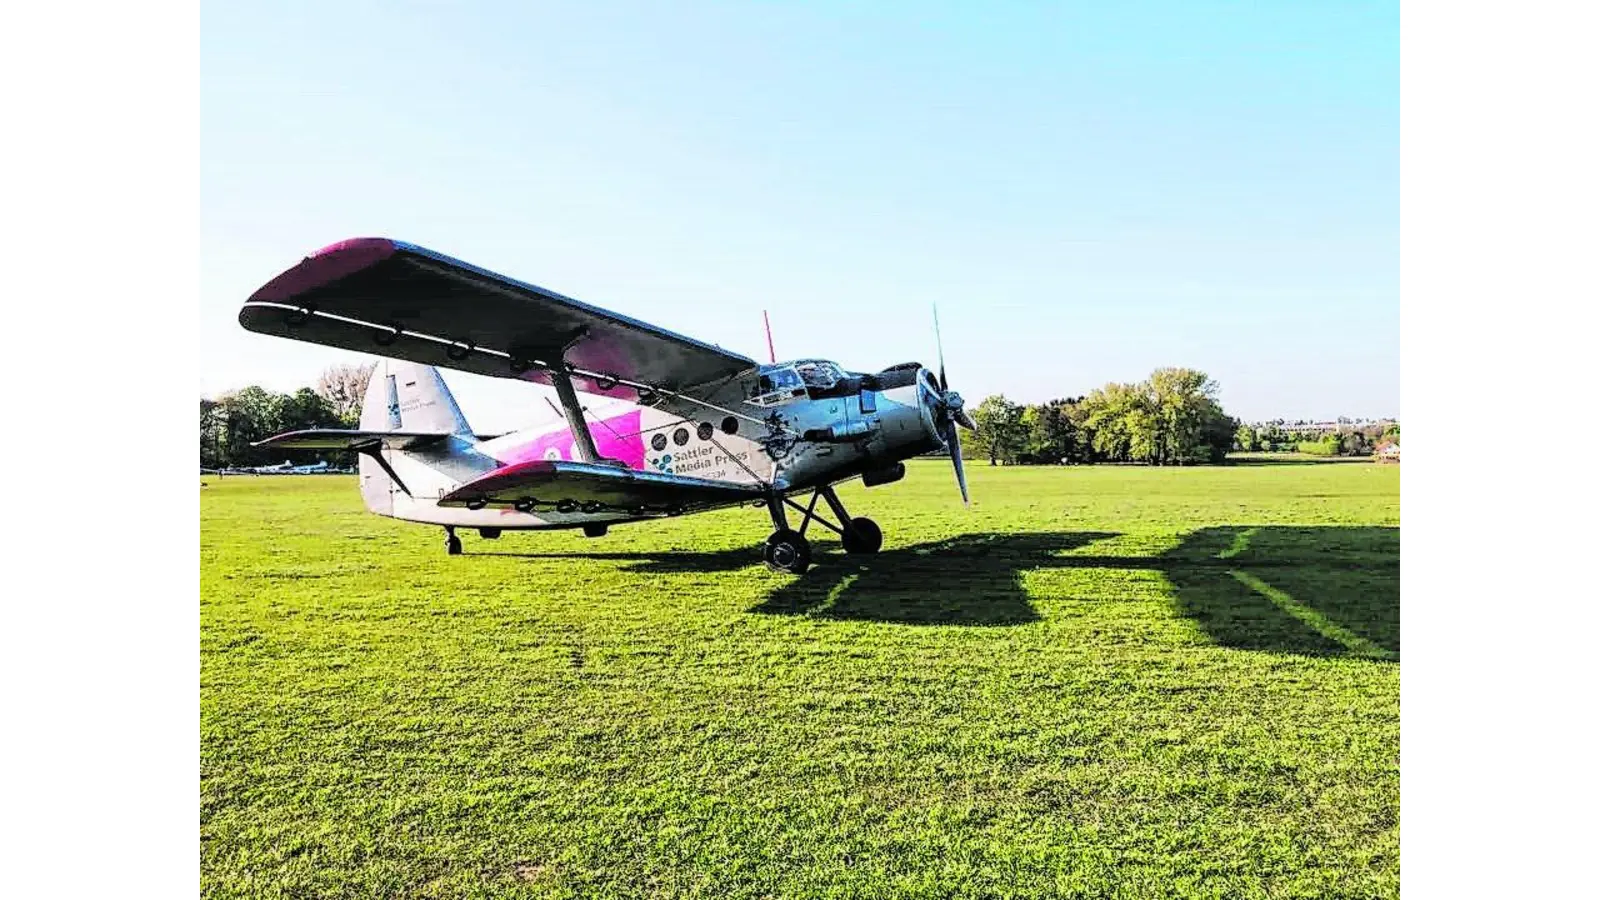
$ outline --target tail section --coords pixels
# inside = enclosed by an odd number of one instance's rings
[[[473,432],[437,370],[431,366],[392,360],[380,360],[369,382],[365,396],[360,424],[363,431],[395,431],[446,432],[470,438]]]
[[[380,460],[363,453],[359,464],[361,490],[366,507],[377,514],[410,517],[419,503],[427,503],[455,484],[493,466],[493,462],[470,449],[477,441],[447,386],[435,367],[384,358],[378,361],[365,393],[360,424],[364,432],[422,432],[451,434],[450,440],[414,450],[385,446]]]

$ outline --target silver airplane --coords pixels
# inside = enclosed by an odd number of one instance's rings
[[[286,460],[280,464],[243,467],[232,467],[221,470],[219,474],[234,475],[271,475],[292,473],[294,467],[292,461]]]
[[[319,429],[279,434],[257,445],[356,452],[363,501],[373,513],[445,528],[447,553],[462,552],[457,529],[473,529],[489,540],[508,530],[579,528],[593,538],[615,525],[742,505],[765,508],[775,529],[764,544],[763,559],[774,570],[801,574],[811,565],[812,551],[805,534],[812,521],[837,533],[847,553],[868,555],[881,549],[884,535],[871,519],[849,515],[833,486],[858,477],[869,488],[904,478],[904,459],[942,450],[949,453],[962,500],[969,503],[957,427],[975,428],[958,393],[948,388],[941,354],[938,374],[914,361],[871,373],[850,372],[823,358],[759,364],[751,358],[476,267],[421,247],[383,238],[355,238],[326,247],[269,281],[243,304],[238,321],[250,331],[383,356],[367,388],[359,430]],[[435,367],[548,385],[558,397],[561,423],[495,436],[474,434]],[[789,510],[801,516],[791,528]]]

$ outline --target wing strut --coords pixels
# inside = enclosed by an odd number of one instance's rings
[[[558,396],[574,442],[574,446],[581,461],[588,463],[597,463],[601,461],[586,419],[572,383],[570,374],[565,367],[560,365],[549,368],[549,376]]]

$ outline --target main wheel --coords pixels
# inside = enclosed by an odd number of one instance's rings
[[[460,555],[462,552],[462,544],[460,538],[452,534],[447,537],[446,548],[448,555]]]
[[[604,524],[587,524],[582,527],[583,534],[587,537],[592,538],[598,538],[604,536],[607,532],[608,525]]]
[[[768,538],[763,550],[763,558],[767,566],[772,570],[794,574],[802,574],[808,569],[811,559],[811,553],[809,542],[797,532],[786,529],[775,532]]]
[[[850,554],[874,554],[880,550],[883,542],[883,536],[880,528],[872,519],[864,517],[855,517],[850,522],[850,528],[846,530],[842,540],[844,549]]]

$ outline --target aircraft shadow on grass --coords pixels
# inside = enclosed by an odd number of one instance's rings
[[[755,613],[932,625],[1004,626],[1038,620],[1023,580],[1026,573],[1051,569],[1107,569],[1157,571],[1172,584],[1177,610],[1194,621],[1217,644],[1233,648],[1323,656],[1353,656],[1384,660],[1399,659],[1399,529],[1394,527],[1286,526],[1228,526],[1204,528],[1188,534],[1174,549],[1152,557],[1073,554],[1095,542],[1118,536],[1108,532],[981,533],[887,550],[872,556],[847,556],[833,543],[814,543],[816,567],[802,577],[787,581],[751,610]],[[741,548],[711,552],[515,554],[633,562],[629,570],[646,573],[730,572],[759,565],[757,550]]]

